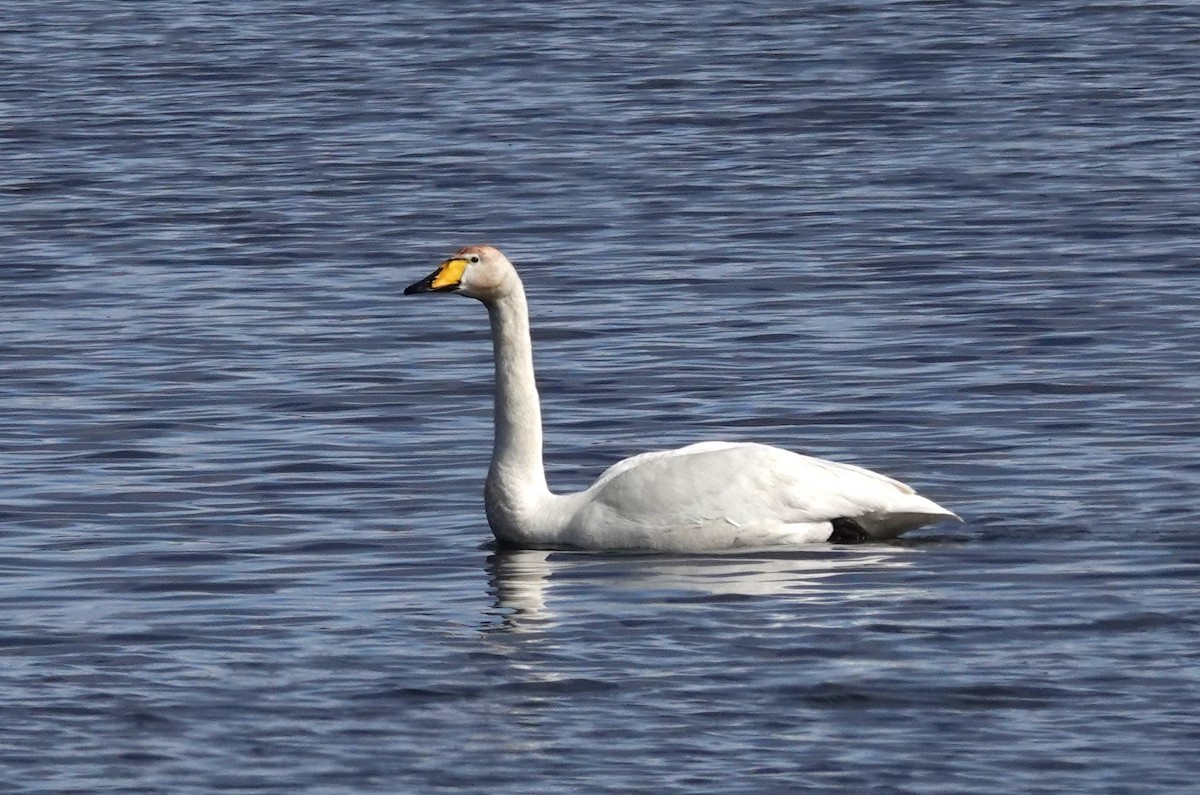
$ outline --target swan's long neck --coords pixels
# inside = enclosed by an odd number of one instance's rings
[[[509,534],[524,534],[538,501],[549,495],[542,459],[542,430],[539,399],[535,381],[527,303],[519,281],[513,291],[487,304],[493,340],[495,364],[495,434],[493,455],[486,487],[489,520],[495,530]]]

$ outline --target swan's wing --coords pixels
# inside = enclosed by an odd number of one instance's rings
[[[708,442],[673,450],[642,454],[615,464],[588,490],[589,506],[582,520],[601,522],[625,521],[649,529],[719,525],[739,527],[822,524],[837,519],[854,519],[873,537],[884,539],[951,513],[916,493],[905,484],[862,468],[823,460],[760,444]]]
[[[708,452],[743,446],[737,443],[714,441],[696,443],[682,448],[669,450],[653,451],[635,455],[617,462],[604,471],[590,489],[594,490],[622,473],[652,462],[703,452]]]

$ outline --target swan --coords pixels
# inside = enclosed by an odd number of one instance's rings
[[[958,517],[902,483],[860,467],[836,463],[761,444],[706,441],[673,450],[648,452],[622,460],[604,471],[593,485],[579,493],[555,494],[548,487],[544,471],[540,406],[535,380],[527,302],[521,279],[511,262],[495,247],[478,245],[460,249],[424,279],[405,288],[404,294],[453,292],[482,301],[489,314],[495,361],[495,429],[493,453],[484,488],[486,516],[499,543],[534,549],[630,550],[684,552],[787,546],[809,543],[851,543],[891,539],[918,526]]]

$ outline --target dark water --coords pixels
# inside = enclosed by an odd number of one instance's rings
[[[1200,11],[1191,3],[816,2],[788,12],[778,4],[490,4],[17,2],[0,19],[0,782],[5,792],[408,792],[655,791],[1108,792],[1191,791],[1200,772],[1200,508]],[[496,242],[523,268],[533,308],[552,485],[578,489],[619,456],[705,438],[760,440],[869,466],[907,480],[966,518],[887,545],[693,557],[497,552],[490,547],[479,494],[490,447],[490,351],[483,312],[470,301],[401,299],[400,292],[456,246]]]

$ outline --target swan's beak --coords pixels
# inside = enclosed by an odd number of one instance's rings
[[[460,285],[462,276],[468,263],[464,258],[457,257],[444,261],[436,271],[424,279],[405,288],[404,295],[429,292],[443,292],[456,290]]]

